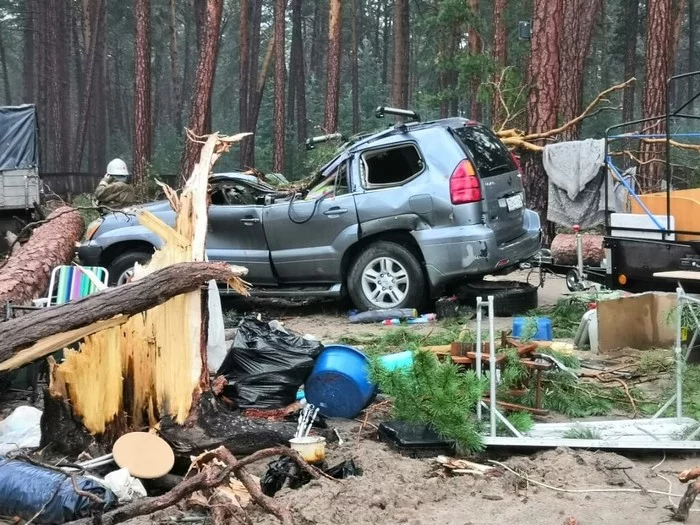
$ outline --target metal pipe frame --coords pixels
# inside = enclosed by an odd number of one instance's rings
[[[476,327],[476,375],[478,380],[480,381],[482,377],[482,333],[482,298],[477,296],[476,305],[477,310],[476,314],[477,318]],[[477,405],[476,411],[477,415],[477,419],[480,423],[482,419],[482,405],[480,401]]]

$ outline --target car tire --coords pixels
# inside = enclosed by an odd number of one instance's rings
[[[506,317],[528,313],[538,307],[538,288],[532,285],[516,281],[488,281],[484,280],[467,283],[460,288],[458,295],[461,303],[471,306],[475,306],[477,297],[481,297],[485,302],[488,296],[494,296],[494,315],[498,317]]]
[[[355,306],[362,311],[401,308],[421,308],[426,300],[426,279],[420,262],[412,251],[397,243],[385,241],[380,241],[366,247],[352,263],[347,278],[347,286],[348,292]],[[379,294],[375,301],[371,298],[374,292]],[[384,288],[380,291],[381,284],[386,284],[386,294]]]
[[[126,273],[134,267],[135,263],[145,264],[151,260],[152,253],[141,251],[130,251],[117,256],[108,267],[109,277],[109,286],[115,286],[125,284],[124,279]]]

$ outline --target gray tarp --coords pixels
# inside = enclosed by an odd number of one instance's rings
[[[545,146],[543,153],[543,165],[549,180],[549,197],[547,219],[558,224],[570,227],[577,224],[586,230],[603,222],[605,217],[604,184],[606,178],[600,168],[604,165],[605,145],[603,140],[588,139],[583,141],[565,142]]]
[[[0,170],[26,169],[37,166],[38,160],[38,141],[36,109],[35,105],[28,105],[0,107]]]

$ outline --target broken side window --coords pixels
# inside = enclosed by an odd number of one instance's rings
[[[363,179],[367,188],[397,185],[402,184],[421,172],[424,168],[424,163],[415,145],[411,144],[404,144],[384,149],[371,151],[364,154],[362,163]]]

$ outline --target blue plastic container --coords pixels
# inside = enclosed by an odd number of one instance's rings
[[[537,332],[532,338],[533,340],[546,341],[550,341],[553,339],[552,332],[552,328],[551,319],[544,317],[540,318],[536,318],[537,324]],[[522,317],[513,317],[512,334],[514,338],[520,338],[528,321],[528,318]]]
[[[304,389],[306,400],[319,408],[319,412],[327,417],[353,418],[369,404],[377,388],[369,381],[368,372],[369,360],[362,352],[351,346],[337,344],[325,346],[324,350],[316,360],[315,366],[305,384]]]
[[[380,357],[379,360],[386,370],[391,371],[399,369],[404,369],[412,367],[413,363],[413,352],[409,351],[405,351],[399,353],[391,354]]]

